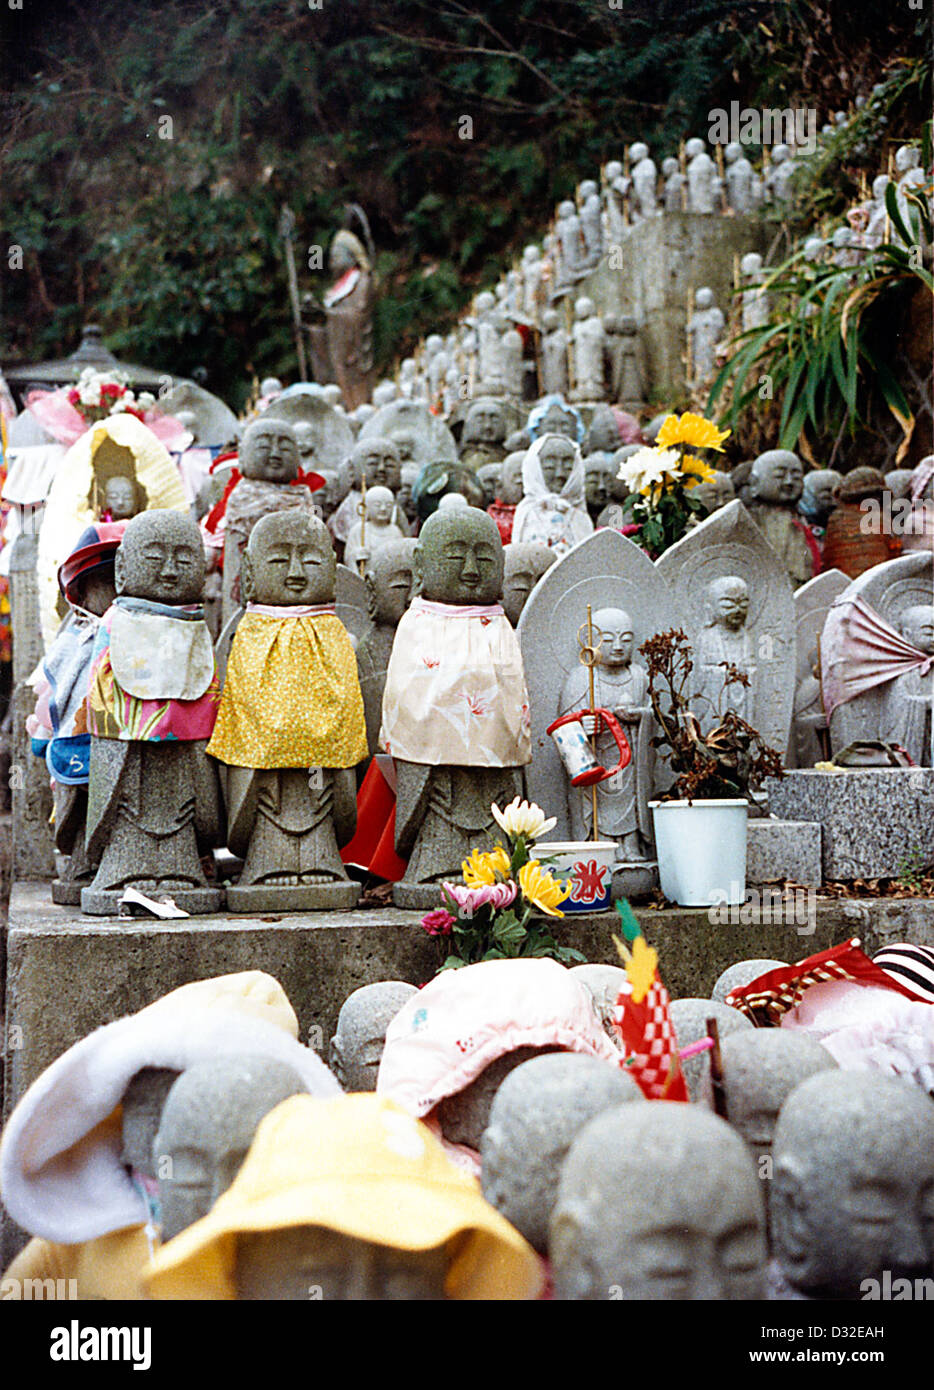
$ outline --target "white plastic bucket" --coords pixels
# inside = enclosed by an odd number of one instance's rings
[[[718,903],[741,904],[746,900],[747,802],[742,799],[716,799],[710,800],[651,802],[661,890],[666,898],[682,906],[710,906]]]
[[[572,882],[571,896],[559,905],[562,912],[569,913],[596,912],[611,909],[613,901],[612,888],[613,865],[619,857],[619,847],[615,841],[584,841],[580,842],[557,842],[536,844],[533,856],[538,859],[553,858],[554,862],[545,866],[555,879]]]

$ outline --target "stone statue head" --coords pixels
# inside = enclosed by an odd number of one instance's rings
[[[711,992],[711,999],[724,1004],[727,995],[730,991],[741,988],[768,972],[775,969],[787,967],[788,963],[769,958],[752,958],[735,962],[720,974],[715,982]]]
[[[689,160],[706,152],[706,145],[704,141],[697,136],[688,140],[685,147],[685,152],[686,156]]]
[[[695,304],[697,309],[702,311],[710,309],[714,303],[714,297],[713,292],[710,288],[702,287],[696,291],[695,298]]]
[[[599,664],[610,669],[617,669],[631,665],[634,647],[634,632],[631,618],[624,610],[613,608],[598,609],[593,615],[593,624],[595,641],[602,637],[599,653]]]
[[[885,480],[886,486],[894,498],[905,498],[910,496],[913,479],[913,470],[901,468],[892,470],[885,474]]]
[[[154,1161],[153,1144],[166,1098],[179,1073],[176,1069],[148,1067],[137,1072],[131,1079],[122,1097],[122,1138],[121,1161],[128,1167],[137,1169],[149,1178],[155,1178],[157,1173]]]
[[[723,576],[708,583],[705,596],[707,620],[706,626],[722,626],[733,632],[739,631],[746,624],[749,608],[749,593],[747,583],[739,576]]]
[[[240,445],[238,466],[243,477],[281,484],[291,482],[298,476],[299,460],[299,449],[293,428],[287,422],[273,418],[262,418],[251,423],[244,432]]]
[[[622,986],[627,980],[626,971],[617,966],[589,963],[572,967],[570,973],[589,990],[593,998],[596,1009],[607,1035],[619,1046],[620,1034],[614,1023],[614,1010]]]
[[[716,1021],[721,1040],[727,1036],[740,1031],[750,1031],[753,1026],[749,1018],[738,1010],[712,1000],[695,997],[686,997],[671,1001],[669,1013],[677,1036],[679,1048],[684,1048],[707,1037],[707,1022],[711,1017]],[[699,1099],[709,1068],[709,1051],[704,1051],[683,1061],[682,1069],[691,1100]]]
[[[737,142],[731,141],[726,146],[724,150],[724,156],[726,163],[731,164],[735,162],[743,156],[743,148],[741,144]]]
[[[413,563],[415,540],[407,538],[400,540],[393,540],[378,548],[370,559],[364,577],[367,592],[370,617],[379,625],[396,626],[409,604],[413,586]]]
[[[821,257],[826,244],[823,238],[818,236],[813,236],[805,240],[803,248],[804,256],[809,262],[813,262]]]
[[[283,389],[283,385],[281,380],[275,377],[267,377],[262,380],[260,384],[260,397],[263,398],[281,393]]]
[[[920,166],[920,153],[917,147],[908,145],[897,148],[895,155],[895,167],[900,174]]]
[[[537,245],[531,244],[524,248],[522,259],[525,264],[533,264],[541,260],[541,250]]]
[[[333,603],[335,595],[337,561],[326,525],[318,518],[297,508],[288,511],[267,513],[255,524],[241,562],[241,587],[245,601],[276,606],[292,606]]]
[[[832,243],[835,248],[840,249],[848,247],[853,244],[854,236],[853,230],[848,226],[842,226],[835,230],[832,237]]]
[[[698,1107],[671,1102],[638,1100],[607,1111],[590,1121],[574,1140],[565,1162],[551,1219],[549,1248],[556,1298],[563,1300],[649,1299],[666,1301],[756,1299],[762,1297],[766,1249],[764,1206],[754,1164],[742,1139],[723,1120]]]
[[[570,200],[564,200],[557,206],[557,214],[558,218],[565,219],[572,217],[576,215],[576,207],[574,202]]]
[[[543,315],[543,325],[545,333],[549,333],[559,328],[561,321],[558,311],[554,309],[546,309]]]
[[[444,1138],[452,1143],[465,1145],[475,1150],[479,1150],[483,1134],[487,1127],[494,1098],[503,1082],[512,1071],[532,1058],[563,1050],[554,1046],[537,1047],[524,1046],[505,1053],[492,1062],[469,1084],[459,1091],[445,1097],[431,1113],[439,1122]]]
[[[552,436],[545,440],[539,453],[538,459],[546,486],[551,493],[560,494],[571,474],[576,458],[575,444],[568,438],[563,436]]]
[[[903,637],[916,648],[927,655],[934,655],[934,606],[921,604],[910,606],[902,612],[899,622],[899,629]]]
[[[756,277],[762,268],[762,256],[756,252],[751,252],[744,255],[741,260],[740,266],[742,274],[747,277]]]
[[[821,1044],[804,1033],[780,1028],[755,1028],[724,1038],[721,1044],[721,1061],[728,1123],[742,1135],[757,1161],[770,1153],[778,1114],[784,1102],[798,1084],[818,1072],[836,1068],[837,1062]],[[703,1096],[712,1109],[712,1088],[708,1072],[704,1085]],[[763,1166],[759,1176],[767,1176],[767,1169]]]
[[[236,1273],[237,1297],[242,1300],[307,1301],[310,1287],[320,1291],[321,1299],[332,1301],[436,1301],[445,1299],[444,1285],[452,1257],[450,1242],[428,1250],[411,1251],[366,1241],[322,1227],[294,1226],[272,1231],[242,1232],[237,1238]]]
[[[477,443],[494,445],[502,444],[507,432],[507,423],[502,404],[493,398],[483,397],[471,403],[466,415],[462,435],[462,445]]]
[[[499,462],[488,462],[479,466],[475,471],[483,489],[483,499],[486,506],[491,505],[499,494],[501,478],[501,466]]]
[[[732,479],[729,473],[715,469],[713,481],[698,483],[691,491],[692,496],[706,507],[708,514],[725,505],[736,497]]]
[[[822,469],[809,472],[805,475],[799,509],[803,515],[817,524],[824,525],[835,505],[835,490],[842,480],[842,475],[835,470],[829,469]]]
[[[597,193],[598,187],[596,181],[589,179],[581,182],[578,187],[578,193],[582,202]]]
[[[315,450],[315,429],[308,420],[296,420],[291,426],[302,464],[307,471],[313,466]]]
[[[135,477],[115,472],[105,480],[102,491],[102,512],[108,512],[114,522],[131,519],[145,509],[146,501],[146,493]]]
[[[631,165],[634,165],[647,157],[649,152],[647,144],[640,142],[635,142],[630,148],[629,152]]]
[[[597,452],[589,455],[584,459],[585,483],[585,494],[588,507],[594,510],[600,510],[610,498],[614,475],[618,470],[614,467],[612,454],[608,452]]]
[[[263,1056],[243,1055],[219,1057],[195,1064],[180,1075],[167,1095],[152,1148],[162,1213],[162,1235],[163,1243],[208,1213],[216,1200],[231,1185],[245,1158],[260,1120],[287,1097],[305,1092],[306,1087],[295,1071],[283,1062]]]
[[[798,502],[802,494],[804,481],[804,467],[800,458],[790,451],[777,449],[764,452],[754,460],[750,475],[750,493],[754,500],[775,505],[792,505]]]
[[[522,465],[525,454],[525,449],[508,454],[500,465],[500,485],[498,495],[498,500],[507,505],[517,505],[522,499],[523,494],[522,473]]]
[[[791,150],[789,145],[781,143],[774,146],[772,153],[772,159],[773,163],[780,164],[788,160],[791,156]]]
[[[502,599],[503,609],[512,626],[516,627],[532,588],[557,558],[554,551],[549,547],[535,543],[512,543],[503,548],[505,560]]]
[[[859,466],[844,475],[835,490],[836,502],[853,504],[872,498],[881,499],[885,490],[885,475],[878,469],[867,466]]]
[[[885,196],[885,191],[890,180],[889,174],[880,174],[873,179],[872,186],[872,197],[877,201],[882,201]]]
[[[190,514],[171,510],[156,509],[140,513],[129,521],[115,556],[115,583],[117,594],[148,599],[170,605],[194,604],[200,600],[205,578],[204,550],[200,530]]]
[[[395,506],[395,497],[388,487],[375,486],[367,489],[365,506],[367,521],[379,525],[386,525],[391,523]]]
[[[669,156],[664,159],[662,163],[662,174],[666,180],[679,173],[679,163],[677,158],[673,156]]]
[[[556,401],[550,404],[541,420],[538,434],[556,434],[561,435],[573,441],[577,441],[577,422],[573,413]]]
[[[413,497],[413,487],[418,476],[419,470],[417,466],[409,464],[402,467],[400,484],[397,494],[397,500],[407,518],[411,521],[415,519],[418,513]]]
[[[605,165],[604,174],[606,181],[611,184],[613,180],[619,177],[623,174],[623,165],[621,161],[617,160],[612,160]]]
[[[934,1107],[929,1096],[915,1083],[874,1072],[831,1070],[814,1075],[795,1088],[782,1107],[774,1135],[770,1209],[774,1253],[789,1281],[804,1292],[831,1298],[859,1298],[861,1281],[889,1272],[891,1278],[930,1277],[934,1260]]]
[[[401,483],[401,456],[395,439],[387,436],[382,437],[375,436],[357,441],[350,456],[350,461],[356,486],[360,487],[361,479],[369,488],[379,485],[398,493]]]
[[[481,1143],[481,1183],[484,1197],[543,1255],[547,1252],[549,1221],[558,1188],[562,1164],[576,1135],[594,1117],[615,1106],[642,1099],[642,1092],[630,1076],[604,1059],[576,1053],[557,1053],[527,1060],[508,1075],[495,1095]]]
[[[584,321],[594,316],[595,312],[595,308],[593,300],[586,296],[579,297],[575,304],[575,319],[578,321]]]
[[[352,992],[345,1000],[340,1009],[335,1033],[330,1044],[328,1063],[343,1089],[348,1092],[375,1091],[379,1066],[385,1042],[386,1031],[392,1020],[409,998],[417,992],[414,986],[398,980],[371,983]]]
[[[620,447],[621,438],[616,418],[611,408],[600,406],[595,409],[585,440],[584,447],[585,456],[600,452],[612,453]]]
[[[502,588],[504,568],[503,546],[496,524],[488,514],[472,506],[435,512],[423,525],[414,551],[414,568],[421,596],[428,600],[456,605],[490,605],[498,601]]]

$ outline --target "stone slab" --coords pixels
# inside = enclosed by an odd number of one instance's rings
[[[917,869],[934,864],[934,768],[878,769],[857,768],[831,772],[795,769],[767,786],[770,810],[780,818],[821,823],[823,830],[822,861],[824,881],[900,876],[912,861]]]
[[[747,883],[754,885],[788,879],[808,887],[819,888],[822,882],[822,828],[819,822],[753,818],[747,821]]]

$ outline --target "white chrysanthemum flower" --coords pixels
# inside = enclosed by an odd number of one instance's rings
[[[680,477],[680,456],[677,450],[646,447],[637,451],[622,462],[617,477],[625,483],[631,492],[640,492],[664,481],[666,476]]]
[[[535,841],[556,825],[556,818],[546,818],[544,812],[536,804],[523,801],[517,796],[503,811],[494,803],[490,808],[495,820],[510,838],[524,837],[528,841]]]

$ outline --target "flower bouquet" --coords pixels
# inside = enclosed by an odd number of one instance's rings
[[[148,393],[141,393],[138,399],[127,384],[126,378],[119,373],[108,373],[89,367],[82,371],[75,386],[67,392],[68,403],[77,411],[88,426],[116,414],[125,413],[131,414],[143,422],[146,413],[155,403],[155,397]]]
[[[698,483],[715,481],[714,469],[687,449],[694,448],[723,452],[723,442],[731,431],[722,431],[701,416],[688,412],[679,416],[669,415],[658,432],[655,446],[640,449],[622,462],[617,477],[629,487],[630,495],[623,504],[623,512],[630,512],[639,529],[632,537],[653,560],[685,535],[692,518],[707,515],[704,504],[689,494]]]
[[[554,818],[547,819],[539,807],[516,798],[503,810],[494,804],[490,811],[506,836],[508,848],[499,843],[489,851],[474,850],[462,864],[462,883],[444,882],[441,892],[443,906],[427,914],[421,921],[426,932],[445,942],[449,951],[440,968],[449,969],[488,960],[527,957],[549,957],[566,964],[587,959],[577,950],[559,945],[541,922],[532,920],[533,911],[557,918],[565,916],[558,906],[570,896],[571,884],[556,880],[540,861],[530,856],[535,841],[557,824]]]

